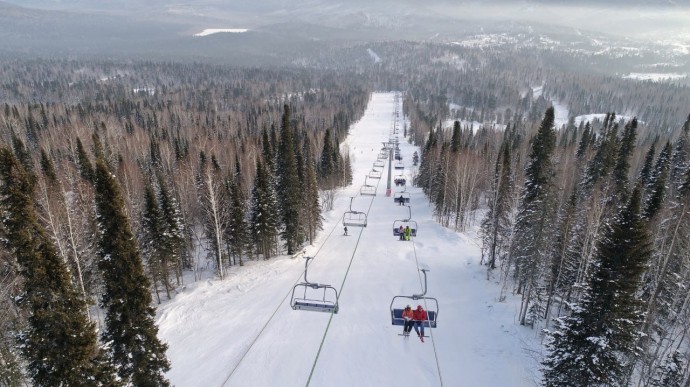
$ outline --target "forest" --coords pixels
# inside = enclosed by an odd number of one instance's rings
[[[683,386],[689,381],[690,269],[690,137],[690,91],[683,84],[632,81],[606,74],[573,55],[567,69],[546,53],[508,48],[485,49],[430,43],[388,42],[331,49],[295,66],[238,67],[211,63],[89,60],[3,60],[0,69],[0,241],[0,365],[0,385],[16,386],[31,381],[36,385],[167,385],[165,347],[156,337],[155,306],[172,298],[186,280],[198,280],[205,271],[222,280],[228,268],[245,262],[299,253],[321,229],[321,212],[329,210],[337,189],[351,183],[350,154],[342,145],[350,126],[362,116],[373,90],[402,90],[407,138],[421,148],[419,173],[414,180],[433,204],[435,221],[459,233],[479,228],[487,279],[500,284],[499,300],[509,293],[521,295],[519,323],[541,334],[549,354],[542,360],[544,386],[638,385]],[[568,107],[568,124],[555,125],[554,102]],[[575,122],[575,115],[606,113],[602,120]],[[373,64],[365,49],[374,50],[382,61]],[[59,337],[58,345],[41,337]]]

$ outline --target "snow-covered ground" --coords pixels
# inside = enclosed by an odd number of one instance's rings
[[[581,121],[582,122],[593,122],[595,119],[603,122],[606,116],[606,113],[601,113],[597,114],[591,114],[576,116],[575,119],[575,125],[579,125]],[[616,115],[616,123],[622,120],[626,122],[632,119],[633,117],[625,115]]]
[[[392,236],[393,221],[408,217],[408,209],[397,205],[386,195],[387,181],[400,173],[386,163],[381,180],[367,180],[378,188],[376,197],[358,195],[383,143],[388,140],[396,110],[395,93],[374,93],[362,120],[354,124],[343,146],[352,153],[353,184],[337,193],[334,210],[324,214],[324,228],[313,245],[305,249],[306,255],[314,257],[308,272],[309,281],[333,285],[339,293],[339,312],[335,314],[291,310],[290,302],[293,285],[303,280],[304,259],[281,256],[267,261],[249,262],[242,268],[233,267],[225,280],[207,280],[189,284],[171,301],[158,308],[159,335],[169,345],[168,356],[173,366],[167,375],[175,386],[335,386],[533,386],[538,378],[539,339],[536,332],[515,323],[519,300],[510,294],[503,304],[496,301],[500,291],[495,281],[487,281],[485,267],[479,264],[480,254],[476,235],[455,233],[438,225],[432,218],[432,210],[420,189],[407,184],[413,218],[418,224],[418,236],[407,243]],[[422,293],[422,278],[418,267],[429,267],[427,296],[438,299],[438,328],[425,331],[429,336],[423,344],[414,334],[408,338],[401,337],[402,327],[391,325],[390,309],[393,296]],[[363,228],[350,227],[350,236],[343,236],[341,218],[350,205],[350,197],[354,197],[351,209],[368,213],[368,226]],[[400,146],[408,183],[416,171],[412,164],[412,153],[419,149],[402,140]],[[411,305],[433,306],[433,301],[410,301]],[[400,98],[396,109],[403,111]],[[401,189],[392,184],[393,194]]]
[[[679,79],[686,78],[689,74],[679,73],[630,73],[622,77],[625,79],[632,79],[636,80],[658,82]]]
[[[381,62],[381,59],[376,52],[369,48],[367,48],[367,51],[370,56],[374,61],[374,63],[378,63]]]
[[[248,29],[204,29],[203,31],[195,34],[193,35],[196,36],[201,37],[210,35],[218,33],[244,33],[248,31]]]

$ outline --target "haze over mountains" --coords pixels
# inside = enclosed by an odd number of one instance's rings
[[[272,41],[283,47],[287,42],[355,42],[385,40],[418,40],[446,42],[479,33],[566,33],[574,35],[589,34],[609,36],[614,39],[627,39],[633,42],[651,42],[668,46],[687,45],[690,41],[690,26],[685,26],[690,18],[690,8],[686,1],[655,0],[649,1],[629,1],[615,0],[604,2],[582,1],[577,2],[532,0],[519,2],[495,1],[471,1],[458,3],[447,1],[385,1],[271,0],[258,2],[246,0],[228,2],[211,0],[183,3],[167,0],[140,1],[136,0],[89,1],[85,0],[0,0],[0,50],[10,53],[66,56],[83,53],[94,55],[173,55],[196,57],[203,53],[223,57],[223,47],[242,51],[243,47],[259,45],[266,50],[273,50]],[[248,28],[253,33],[243,36],[208,37],[204,44],[190,38],[205,28]]]

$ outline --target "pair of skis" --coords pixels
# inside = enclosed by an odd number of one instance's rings
[[[425,335],[423,336],[417,335],[419,336],[422,343],[424,342],[424,337],[430,337]],[[406,338],[410,336],[409,333],[407,334],[398,334],[398,336],[402,336],[406,337]]]

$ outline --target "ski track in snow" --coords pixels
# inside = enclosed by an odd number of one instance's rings
[[[394,93],[374,93],[362,119],[354,124],[343,146],[352,154],[353,184],[339,191],[334,210],[324,214],[324,228],[313,245],[306,248],[306,254],[315,256],[308,271],[309,281],[330,284],[338,290],[340,311],[329,320],[330,314],[292,310],[289,305],[292,286],[303,278],[304,260],[282,256],[266,261],[251,261],[241,268],[231,267],[223,281],[216,279],[191,283],[172,300],[159,306],[157,319],[161,338],[170,345],[167,353],[173,367],[167,375],[174,386],[306,386],[320,346],[321,351],[312,373],[311,386],[440,386],[440,381],[434,353],[436,349],[444,386],[534,386],[538,377],[538,360],[529,354],[540,349],[538,333],[515,323],[520,299],[508,293],[507,302],[497,303],[500,290],[495,280],[487,281],[485,267],[479,264],[480,251],[476,240],[442,227],[432,219],[432,210],[420,189],[410,184],[417,167],[412,166],[412,153],[420,150],[402,139],[400,144],[411,201],[412,217],[418,224],[418,236],[411,242],[401,242],[391,234],[393,221],[407,217],[408,211],[385,196],[388,161],[380,181],[369,179],[369,184],[377,186],[377,197],[359,196],[359,191],[384,141],[388,140],[395,116]],[[402,326],[391,326],[389,307],[393,296],[422,293],[422,284],[415,260],[415,252],[420,264],[430,267],[427,296],[438,298],[439,305],[438,326],[422,344],[416,336],[401,337]],[[371,204],[367,228],[348,227],[350,236],[342,236],[341,218],[350,205],[350,196],[355,196],[352,206],[354,210],[366,212]],[[402,128],[402,99],[398,101],[399,116],[397,127]],[[391,184],[393,193],[402,189]],[[401,173],[392,168],[391,177]],[[352,260],[345,283],[344,277]]]

